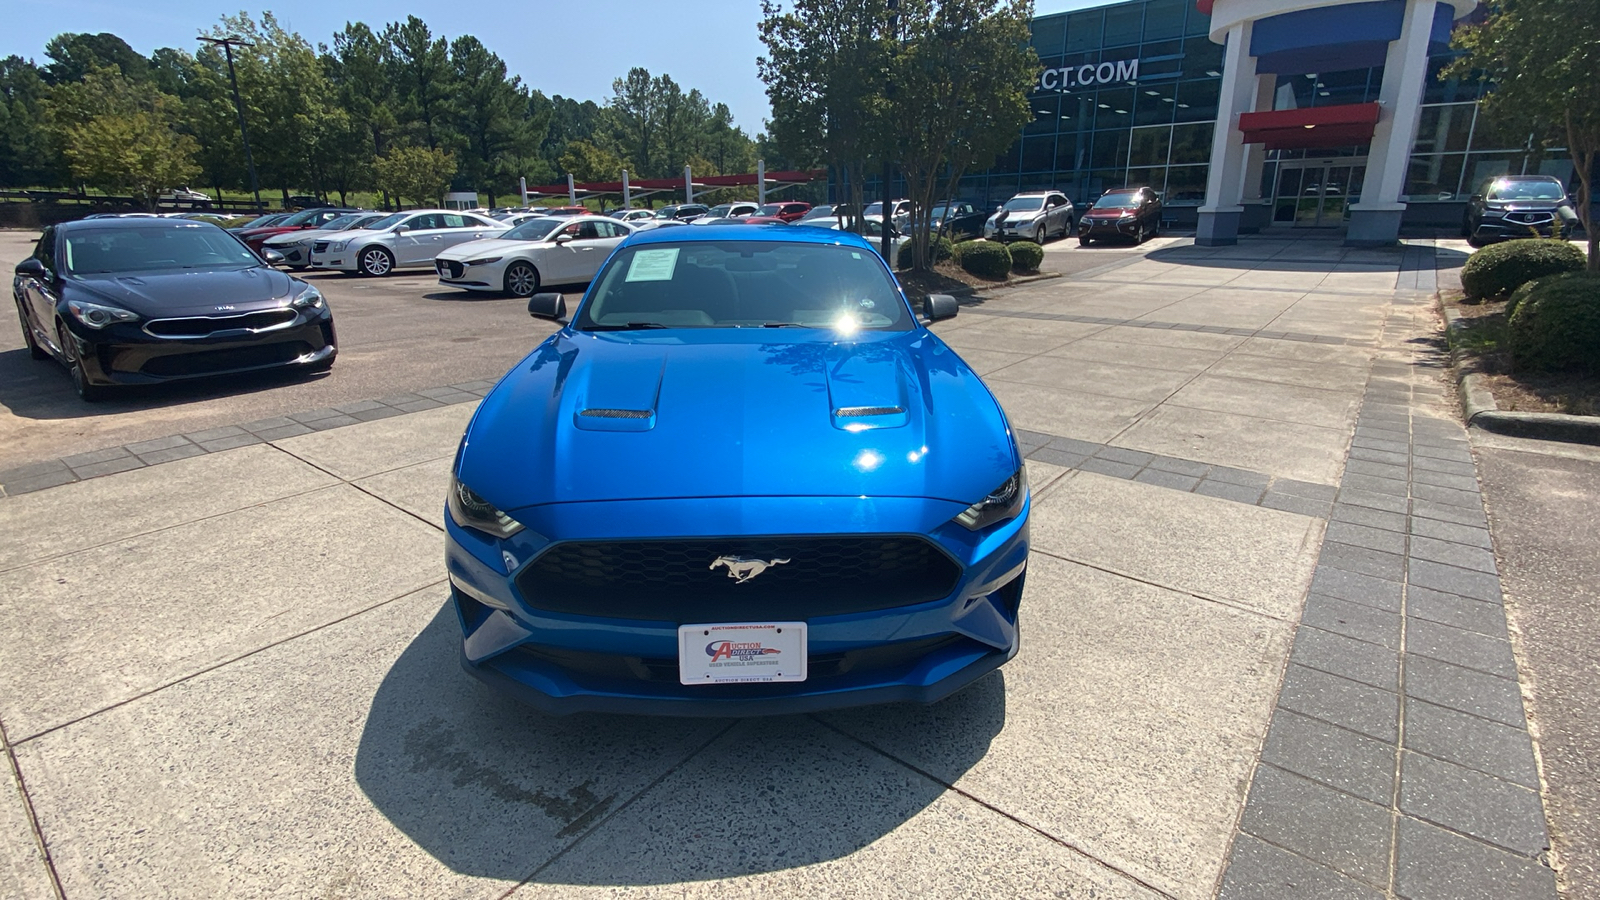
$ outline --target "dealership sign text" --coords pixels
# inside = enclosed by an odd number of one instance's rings
[[[1046,68],[1039,77],[1037,91],[1060,91],[1079,86],[1102,85],[1120,82],[1136,81],[1138,76],[1139,59],[1131,59],[1072,67]]]

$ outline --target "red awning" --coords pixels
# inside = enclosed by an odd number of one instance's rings
[[[1379,103],[1364,103],[1247,113],[1241,114],[1239,124],[1246,143],[1261,143],[1271,150],[1292,149],[1328,148],[1369,143],[1379,116]]]

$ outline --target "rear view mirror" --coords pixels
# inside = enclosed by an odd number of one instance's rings
[[[947,294],[930,294],[925,298],[923,306],[923,316],[931,322],[955,317],[959,309],[959,304],[955,297]]]
[[[533,317],[561,320],[565,319],[567,313],[564,295],[557,293],[538,293],[530,297],[528,304],[528,313]]]

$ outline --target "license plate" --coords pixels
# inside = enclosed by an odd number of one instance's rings
[[[807,675],[807,635],[805,622],[782,622],[778,623],[736,623],[684,625],[678,631],[680,682],[685,685],[751,682],[803,682]]]

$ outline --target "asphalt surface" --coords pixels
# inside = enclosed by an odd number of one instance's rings
[[[303,275],[322,290],[334,311],[340,352],[332,372],[322,376],[251,375],[128,390],[108,401],[85,405],[72,391],[65,370],[55,362],[34,361],[28,356],[15,316],[0,314],[0,469],[135,442],[476,380],[496,380],[554,329],[550,323],[529,318],[522,300],[440,287],[430,270],[417,269],[379,280],[321,272]],[[1158,244],[1080,248],[1073,239],[1059,239],[1048,244],[1042,271],[1073,274],[1112,262],[1132,260]],[[37,232],[0,231],[0,262],[8,272],[32,251]],[[563,286],[570,306],[581,295],[584,285]]]
[[[1600,448],[1473,434],[1489,517],[1511,617],[1520,634],[1521,655],[1532,689],[1531,716],[1539,744],[1553,844],[1560,861],[1564,900],[1600,899],[1600,665],[1595,654],[1600,627]]]

